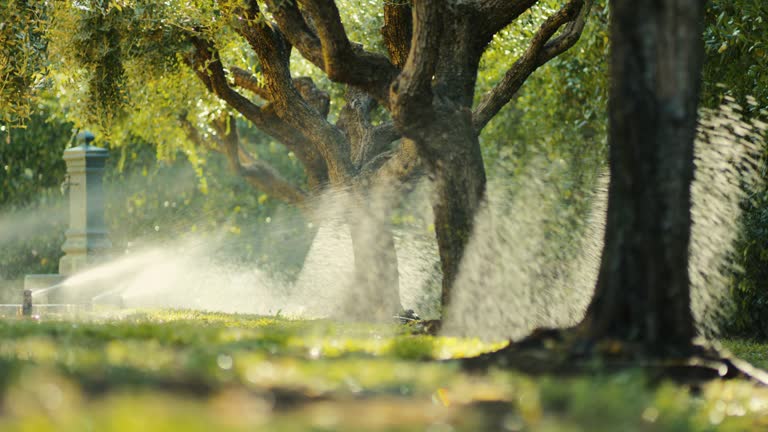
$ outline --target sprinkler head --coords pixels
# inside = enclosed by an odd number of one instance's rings
[[[406,324],[417,321],[421,319],[412,309],[406,309],[393,317],[402,324]]]
[[[23,292],[22,315],[26,317],[31,317],[33,304],[32,301],[32,290],[26,288]]]

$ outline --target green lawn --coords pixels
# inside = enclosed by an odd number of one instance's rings
[[[637,372],[576,378],[532,377],[498,369],[483,375],[467,375],[453,362],[430,361],[474,355],[500,346],[469,340],[410,335],[403,327],[341,324],[324,321],[295,321],[287,319],[166,311],[88,321],[0,319],[0,431],[305,431],[417,430],[422,431],[651,431],[768,430],[768,390],[743,382],[713,383],[696,392],[670,383],[651,388]],[[768,367],[767,346],[739,340],[725,343],[730,350],[760,366]]]

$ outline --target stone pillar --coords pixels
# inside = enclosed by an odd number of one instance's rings
[[[86,131],[77,136],[79,146],[65,150],[63,158],[67,166],[67,178],[64,186],[68,188],[70,205],[69,228],[66,233],[66,240],[62,248],[65,253],[59,263],[59,273],[63,276],[69,276],[104,257],[111,248],[104,219],[104,204],[103,177],[108,150],[90,145],[95,135]]]

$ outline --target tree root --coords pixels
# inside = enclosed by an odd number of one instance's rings
[[[682,351],[652,355],[640,345],[616,340],[595,341],[584,337],[577,328],[561,329],[540,329],[521,341],[513,342],[501,350],[461,360],[462,369],[473,372],[482,372],[492,367],[507,368],[534,375],[582,375],[597,372],[615,372],[631,369],[646,371],[652,383],[670,379],[679,383],[696,385],[716,379],[745,379],[764,386],[768,386],[768,372],[755,367],[716,346],[702,342],[694,344]]]

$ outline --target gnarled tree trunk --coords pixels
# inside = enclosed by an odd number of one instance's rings
[[[260,129],[289,147],[310,173],[316,168],[324,173],[328,187],[343,190],[355,189],[361,178],[376,170],[392,174],[396,182],[408,176],[419,159],[429,167],[435,179],[436,191],[434,201],[435,225],[443,272],[443,307],[447,305],[485,188],[485,176],[478,135],[536,69],[573,46],[581,35],[592,0],[567,0],[561,8],[548,16],[529,40],[528,47],[499,82],[482,97],[477,107],[472,108],[480,59],[494,36],[538,1],[472,0],[421,0],[385,5],[382,33],[388,56],[369,51],[349,39],[335,2],[315,0],[282,1],[268,0],[269,16],[263,14],[259,2],[248,0],[241,2],[224,2],[221,9],[230,16],[230,26],[250,45],[260,61],[262,80],[246,69],[223,66],[213,35],[196,31],[188,36],[195,49],[188,62],[206,87]],[[351,222],[357,262],[365,264],[378,252],[380,266],[368,275],[360,268],[358,282],[368,287],[364,292],[383,291],[382,285],[396,286],[397,274],[391,237],[384,225],[366,233],[366,205],[359,207],[361,220]],[[330,98],[307,77],[292,77],[290,55],[292,48],[325,73],[330,80],[347,86],[347,102],[334,125],[328,119]],[[369,114],[377,104],[389,112],[393,121],[372,125]],[[268,103],[258,104],[231,86],[231,77],[235,86],[251,92]],[[395,295],[387,295],[383,304],[395,304]],[[262,179],[253,177],[252,184],[263,185]],[[323,179],[310,177],[310,183],[318,184]]]
[[[443,134],[437,135],[435,140],[442,150],[434,161],[434,187],[433,208],[435,229],[442,269],[442,288],[441,303],[443,307],[443,318],[445,318],[446,306],[450,304],[454,284],[458,275],[465,250],[473,231],[475,218],[484,198],[486,183],[486,177],[480,147],[469,118],[465,116],[464,120],[445,124]]]
[[[435,193],[433,204],[436,234],[443,273],[442,299],[443,313],[447,308],[466,247],[473,230],[475,217],[484,197],[486,179],[478,136],[483,128],[511,98],[533,71],[575,44],[582,31],[592,1],[571,0],[545,20],[532,38],[526,51],[512,66],[501,81],[481,98],[480,104],[473,109],[474,96],[480,57],[495,34],[536,3],[532,1],[519,2],[501,1],[469,2],[425,0],[414,0],[413,5],[413,28],[410,51],[401,73],[390,87],[390,110],[398,130],[418,144],[419,154],[435,178]]]

